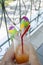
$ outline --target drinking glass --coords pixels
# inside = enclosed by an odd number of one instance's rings
[[[24,63],[29,62],[29,48],[30,38],[25,35],[24,35],[23,39],[23,43],[22,45],[21,39],[21,35],[16,35],[14,41],[14,46],[15,58],[17,63],[20,64]]]

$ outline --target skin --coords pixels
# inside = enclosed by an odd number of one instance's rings
[[[28,63],[18,64],[14,62],[15,57],[14,56],[14,47],[13,42],[12,44],[8,50],[5,54],[1,62],[0,61],[0,65],[29,65]],[[40,65],[37,55],[36,51],[35,50],[32,45],[33,44],[29,44],[28,49],[29,47],[29,59],[30,65],[36,65]]]

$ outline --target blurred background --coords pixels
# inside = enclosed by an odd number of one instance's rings
[[[9,26],[14,25],[17,30],[19,31],[20,29],[20,23],[21,19],[23,16],[27,16],[30,22],[31,27],[30,28],[29,33],[28,31],[27,38],[30,33],[30,38],[31,42],[36,50],[38,54],[38,56],[42,65],[43,65],[43,0],[0,0],[0,62],[2,58],[5,53],[10,46],[11,44],[11,42],[9,38],[9,33],[8,32]]]

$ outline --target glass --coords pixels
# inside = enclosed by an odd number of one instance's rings
[[[15,39],[14,39],[14,52],[15,52],[15,58],[16,58],[16,61],[19,64],[25,63],[29,61],[29,47],[28,46],[30,42],[29,42],[30,38],[29,37],[27,38],[27,36],[25,34],[23,38],[23,44],[22,44],[22,42],[21,42],[21,35],[18,34],[18,35],[16,35]],[[23,46],[22,46],[23,45]]]

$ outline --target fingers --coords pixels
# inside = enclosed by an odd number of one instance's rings
[[[11,59],[9,60],[14,59],[14,47],[13,42],[10,47],[5,54],[2,60],[4,60],[4,61],[9,59]]]
[[[39,61],[36,50],[34,48],[32,44],[30,42],[29,47],[29,60],[31,64],[32,65],[40,65]]]

